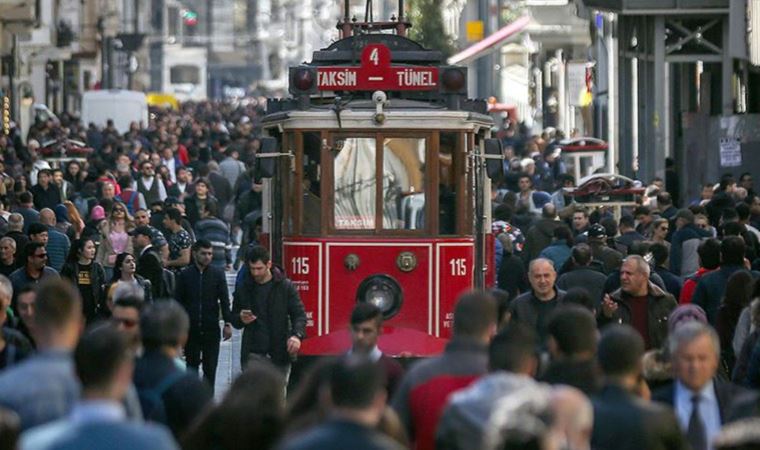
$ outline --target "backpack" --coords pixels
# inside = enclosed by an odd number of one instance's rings
[[[183,371],[177,370],[165,376],[155,387],[147,389],[138,390],[138,395],[144,419],[146,420],[163,424],[168,424],[168,418],[163,398],[163,394],[177,382],[187,374]]]
[[[131,191],[131,194],[128,200],[125,200],[123,197],[124,191],[118,196],[126,206],[130,216],[134,215],[134,214],[137,209],[135,204],[138,199],[138,191]]]

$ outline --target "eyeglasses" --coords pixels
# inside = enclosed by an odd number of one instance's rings
[[[112,322],[117,325],[122,325],[126,328],[131,328],[135,327],[138,323],[138,321],[134,319],[113,317]]]

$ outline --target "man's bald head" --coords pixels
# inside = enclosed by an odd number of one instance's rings
[[[55,214],[51,209],[47,208],[43,208],[40,212],[40,223],[49,226],[56,226],[56,218]]]

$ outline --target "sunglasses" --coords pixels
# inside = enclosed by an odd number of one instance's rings
[[[134,319],[122,318],[114,318],[116,317],[112,318],[112,322],[116,324],[117,325],[122,325],[126,328],[131,328],[135,327],[138,323],[138,321]]]

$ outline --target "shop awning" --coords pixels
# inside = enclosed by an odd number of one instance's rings
[[[465,63],[478,58],[484,55],[488,52],[496,48],[507,39],[521,32],[530,24],[531,20],[529,16],[525,15],[517,19],[499,30],[460,52],[452,56],[448,60],[448,64],[456,64]]]

